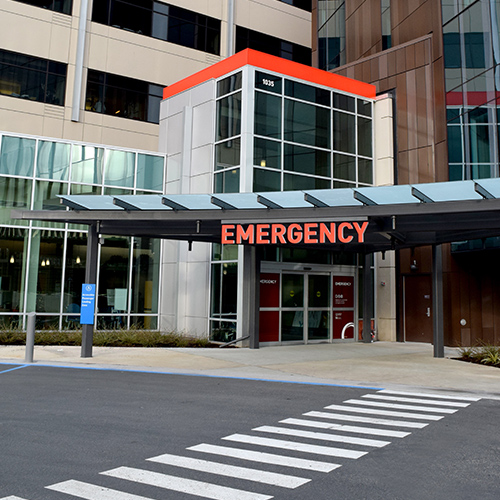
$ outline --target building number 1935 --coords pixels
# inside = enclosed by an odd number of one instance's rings
[[[274,87],[274,83],[276,83],[272,80],[268,79],[263,78],[265,79],[262,79],[262,84],[270,87]]]

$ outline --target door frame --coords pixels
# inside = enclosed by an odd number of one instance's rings
[[[262,308],[258,306],[259,311],[273,311],[277,310],[279,315],[279,340],[275,342],[265,342],[265,345],[293,345],[331,343],[342,342],[353,342],[357,341],[358,335],[358,321],[356,320],[358,309],[358,270],[357,266],[318,264],[288,263],[263,261],[261,265],[260,275],[270,273],[279,274],[279,306],[270,308]],[[304,304],[302,308],[297,308],[303,311],[304,323],[303,340],[282,341],[282,325],[282,310],[293,310],[293,308],[282,308],[282,274],[299,274],[304,276]],[[305,314],[309,311],[307,294],[309,283],[307,277],[309,275],[329,275],[330,290],[329,321],[329,338],[308,340],[308,314]],[[333,308],[333,275],[343,275],[353,277],[355,286],[354,295],[354,308]],[[353,338],[345,339],[333,339],[333,323],[334,311],[345,310],[353,310],[354,320],[354,333]],[[322,308],[313,308],[315,310]]]

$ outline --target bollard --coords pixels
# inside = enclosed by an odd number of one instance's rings
[[[35,332],[35,326],[36,314],[33,312],[28,313],[27,326],[26,338],[26,342],[25,363],[32,363],[33,361],[34,350]]]

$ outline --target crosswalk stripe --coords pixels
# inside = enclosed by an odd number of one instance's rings
[[[268,500],[274,497],[237,489],[213,484],[195,480],[177,477],[156,472],[126,467],[120,467],[115,469],[100,473],[101,474],[161,488],[197,496],[214,500],[233,500],[236,498],[239,500]]]
[[[339,405],[328,405],[325,409],[351,412],[352,413],[362,413],[376,415],[388,416],[395,417],[410,418],[422,420],[430,420],[437,421],[442,419],[444,417],[433,415],[419,414],[415,414],[406,412],[390,411],[367,408],[348,407]]]
[[[310,481],[310,479],[303,478],[289,475],[230,465],[175,455],[168,454],[164,454],[159,456],[147,459],[149,461],[205,472],[263,483],[286,488],[293,489],[298,487]]]
[[[390,403],[380,402],[361,400],[352,399],[344,401],[344,403],[364,405],[367,406],[371,406],[396,409],[424,411],[434,413],[439,413],[452,414],[457,412],[457,409],[441,408],[430,407],[424,406],[410,405]]]
[[[383,389],[380,393],[397,395],[410,396],[431,398],[440,399],[444,399],[464,401],[471,401],[473,402],[478,401],[482,398],[478,397],[452,396],[448,395],[426,393],[416,393],[400,391],[390,390]]]
[[[88,500],[153,500],[153,499],[124,492],[74,480],[70,480],[45,487],[51,490],[60,492]]]
[[[343,449],[339,448],[305,444],[296,442],[273,439],[240,434],[234,434],[221,439],[237,442],[256,445],[302,452],[328,456],[355,459],[357,459],[367,454],[367,452],[363,452]]]
[[[363,417],[352,415],[312,411],[304,414],[304,416],[308,416],[353,422],[392,426],[410,428],[425,428],[429,423],[412,422],[367,417]]]
[[[352,437],[343,435],[331,434],[317,432],[305,431],[294,429],[271,426],[263,426],[252,429],[254,431],[265,432],[313,439],[351,444],[381,448],[389,444],[389,441],[385,441]]]
[[[352,426],[327,422],[312,420],[297,419],[293,418],[289,418],[279,421],[282,423],[314,428],[329,429],[362,434],[375,435],[389,437],[404,438],[411,434],[410,432],[396,431],[384,429],[360,427],[358,426]]]
[[[16,496],[7,496],[9,497],[4,497],[0,499],[1,500],[24,500],[26,499]]]
[[[187,448],[189,450],[212,454],[256,462],[302,469],[328,473],[340,467],[340,464],[329,463],[320,461],[304,459],[248,450],[236,448],[207,444],[204,443]]]
[[[464,403],[448,401],[433,401],[426,399],[409,398],[403,397],[391,396],[387,396],[380,394],[367,394],[362,396],[364,398],[377,399],[391,401],[428,404],[432,405],[447,406],[462,408],[470,406],[470,403]]]

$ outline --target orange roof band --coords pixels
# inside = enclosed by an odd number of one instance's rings
[[[211,79],[219,78],[243,66],[248,65],[271,71],[320,85],[343,91],[360,96],[373,99],[376,95],[375,86],[339,75],[281,58],[250,49],[246,49],[169,86],[163,90],[163,100],[173,96]]]

